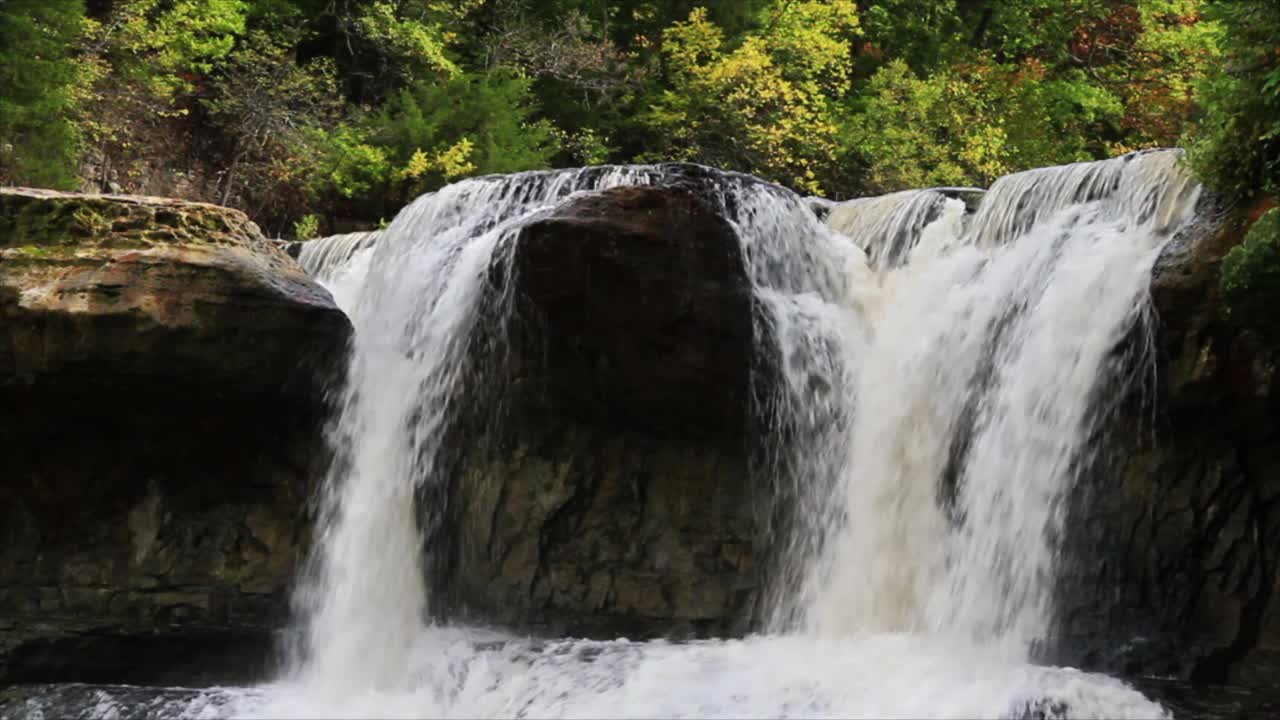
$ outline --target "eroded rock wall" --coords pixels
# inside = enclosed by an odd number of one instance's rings
[[[351,326],[326,293],[239,212],[206,205],[151,198],[76,195],[0,189],[0,553],[0,680],[149,682],[171,678],[245,679],[260,675],[287,612],[286,592],[309,531],[307,501],[324,465],[325,388],[341,373]]]

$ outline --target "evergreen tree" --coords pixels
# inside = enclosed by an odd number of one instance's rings
[[[394,96],[371,121],[373,141],[388,149],[395,170],[394,180],[403,184],[409,196],[435,189],[450,181],[470,175],[514,172],[548,167],[556,148],[550,123],[535,119],[538,109],[527,79],[504,69],[480,73],[462,73],[443,81],[418,83]]]
[[[2,0],[0,4],[0,184],[23,184],[68,189],[76,187],[79,156],[79,134],[73,120],[79,76],[71,51],[82,29],[84,18],[83,0]]]

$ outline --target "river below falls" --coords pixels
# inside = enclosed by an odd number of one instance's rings
[[[441,717],[650,717],[1031,718],[1190,718],[1208,720],[1271,718],[1280,713],[1280,691],[1197,685],[1139,677],[1126,681],[1067,668],[1044,667],[1001,658],[979,649],[907,634],[879,634],[835,640],[796,635],[680,643],[517,639],[475,629],[431,628],[420,634],[411,666],[387,686],[355,693],[302,675],[251,687],[154,687],[72,684],[14,686],[0,690],[0,718],[113,720],[198,718]]]

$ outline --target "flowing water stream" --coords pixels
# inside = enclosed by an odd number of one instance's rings
[[[296,593],[301,639],[278,681],[254,688],[154,692],[143,700],[113,688],[51,691],[22,705],[25,712],[63,716],[72,706],[85,717],[782,717],[1163,717],[1165,710],[1119,680],[1032,662],[1054,627],[1053,589],[1066,498],[1091,458],[1111,399],[1151,368],[1148,280],[1161,245],[1191,217],[1199,189],[1180,168],[1176,152],[1164,151],[1018,174],[999,179],[975,209],[945,192],[913,191],[829,206],[824,224],[806,201],[785,190],[730,173],[719,178],[720,200],[743,245],[756,300],[757,352],[778,368],[777,381],[755,393],[775,438],[754,468],[794,501],[793,521],[772,540],[781,559],[767,593],[767,631],[745,639],[677,643],[530,639],[478,628],[432,625],[423,569],[433,561],[426,538],[439,518],[415,511],[414,496],[440,482],[441,436],[475,383],[464,360],[475,337],[500,336],[511,302],[488,278],[509,271],[519,228],[574,193],[663,181],[668,168],[640,166],[536,173],[466,180],[415,201],[371,244],[360,239],[304,245],[301,262],[331,290],[356,327],[351,368],[330,436],[338,455],[321,500],[319,551]]]

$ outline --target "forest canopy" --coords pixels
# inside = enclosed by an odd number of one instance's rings
[[[1001,174],[1043,165],[1107,157],[1146,147],[1184,145],[1204,181],[1236,195],[1280,190],[1280,2],[1261,0],[0,0],[0,183],[176,195],[240,206],[276,234],[327,232],[336,220],[371,223],[389,217],[411,197],[468,175],[587,164],[685,160],[756,174],[803,192],[839,198],[930,185],[985,185]]]

